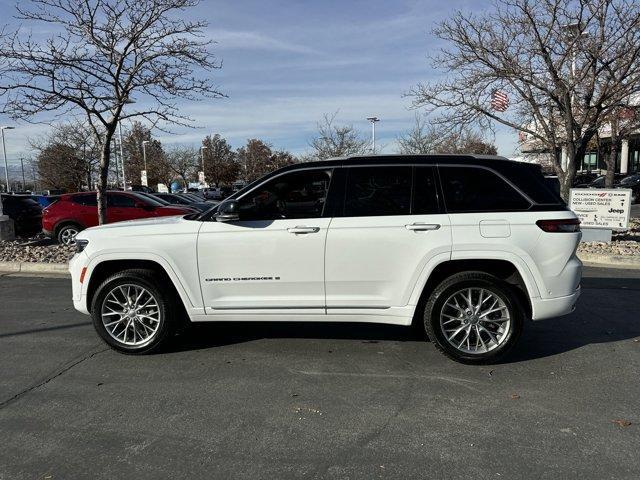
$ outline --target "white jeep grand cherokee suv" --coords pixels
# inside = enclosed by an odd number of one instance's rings
[[[75,308],[92,316],[96,331],[112,347],[125,353],[145,353],[157,350],[169,341],[181,321],[308,321],[371,322],[419,326],[443,354],[467,364],[494,361],[514,346],[527,319],[538,320],[571,313],[580,294],[581,264],[575,253],[581,236],[578,219],[545,184],[539,166],[516,163],[496,156],[436,156],[382,156],[345,158],[288,166],[250,184],[213,209],[202,214],[122,222],[88,229],[77,235],[78,252],[70,263]]]

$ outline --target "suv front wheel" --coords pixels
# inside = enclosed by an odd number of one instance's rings
[[[450,276],[436,287],[425,307],[424,316],[424,327],[428,336],[442,353],[459,362],[471,364],[491,363],[496,361],[507,353],[517,341],[522,331],[524,312],[512,287],[495,276],[481,272],[463,272]]]
[[[131,269],[119,272],[106,279],[98,288],[92,301],[91,313],[95,329],[105,342],[118,351],[131,354],[141,354],[159,351],[171,338],[175,330],[175,295],[161,283],[157,281],[157,275],[151,270]]]

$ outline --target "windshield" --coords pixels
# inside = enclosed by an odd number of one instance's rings
[[[205,200],[201,197],[196,196],[198,195],[192,194],[182,194],[181,196],[187,199],[189,199],[193,201],[193,202],[197,202],[200,203],[204,201]]]
[[[139,192],[127,192],[131,195],[151,206],[160,207],[165,206],[170,204],[165,201],[152,196],[151,194],[147,194]]]

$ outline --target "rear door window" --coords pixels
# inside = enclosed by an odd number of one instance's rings
[[[440,213],[438,200],[437,187],[435,179],[434,167],[416,167],[414,171],[414,180],[412,206],[411,214],[416,215],[423,215]]]
[[[346,187],[344,209],[344,216],[349,217],[374,216],[409,215],[411,206],[412,166],[399,166],[397,167],[352,167],[348,169]]]
[[[530,202],[511,185],[495,173],[485,168],[440,166],[439,170],[446,208],[449,213],[505,211],[515,211],[526,210],[531,207]]]

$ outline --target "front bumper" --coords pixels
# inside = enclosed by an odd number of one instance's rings
[[[541,320],[566,315],[574,311],[578,299],[581,294],[581,287],[578,285],[577,289],[570,295],[546,299],[538,298],[534,298],[531,300],[532,306],[532,320]]]
[[[86,253],[82,252],[73,256],[69,263],[69,271],[71,275],[72,283],[72,298],[75,309],[85,314],[89,315],[88,307],[86,303],[86,293],[83,293],[83,285],[80,281],[80,278],[83,268],[87,266],[88,260]],[[84,281],[87,282],[89,278],[85,278]]]

